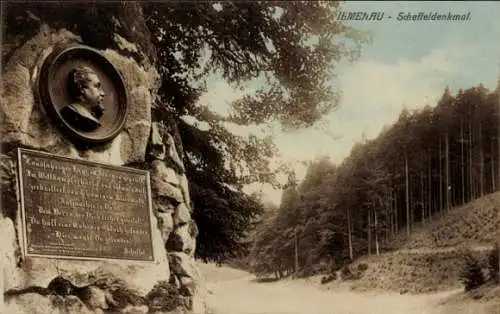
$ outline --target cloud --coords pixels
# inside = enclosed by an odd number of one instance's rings
[[[370,60],[363,60],[345,69],[339,77],[341,82],[340,87],[343,93],[343,97],[340,109],[328,116],[334,132],[340,133],[342,137],[330,152],[339,159],[347,156],[354,141],[360,138],[361,133],[364,132],[368,138],[376,137],[384,126],[395,122],[403,107],[410,109],[421,108],[427,105],[434,106],[448,84],[452,89],[464,86],[455,86],[454,78],[467,67],[466,58],[473,56],[476,50],[462,47],[451,47],[446,49],[436,49],[418,60],[400,60],[394,64],[381,63]],[[317,142],[318,148],[322,146]]]
[[[341,87],[344,94],[342,105],[347,106],[354,106],[357,110],[393,109],[399,110],[403,104],[410,107],[433,103],[432,97],[436,97],[441,94],[445,85],[450,83],[450,79],[459,72],[463,64],[462,60],[471,54],[470,50],[450,48],[451,49],[439,49],[433,51],[419,60],[413,61],[401,60],[395,65],[374,62],[370,60],[360,62],[345,71],[344,75],[340,77],[342,82]]]

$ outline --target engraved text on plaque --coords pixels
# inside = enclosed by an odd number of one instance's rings
[[[67,158],[30,150],[19,149],[19,171],[24,233],[24,250],[26,255],[83,259],[112,259],[154,261],[152,238],[151,207],[149,176],[148,171],[106,165]]]

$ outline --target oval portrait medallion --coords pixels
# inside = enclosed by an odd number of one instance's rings
[[[40,97],[46,112],[64,135],[70,139],[81,143],[96,144],[103,143],[111,140],[119,134],[125,122],[128,104],[127,93],[122,77],[114,66],[101,54],[95,49],[81,45],[71,45],[57,49],[45,60],[40,73],[39,81]]]

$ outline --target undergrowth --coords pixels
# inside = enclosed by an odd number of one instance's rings
[[[466,292],[476,289],[483,285],[486,281],[481,268],[480,263],[476,257],[474,256],[472,252],[466,252],[464,255],[465,263],[459,275],[460,280],[464,286]]]

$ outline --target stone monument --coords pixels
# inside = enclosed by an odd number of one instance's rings
[[[197,232],[196,224],[191,218],[192,209],[182,155],[174,141],[176,129],[152,121],[151,106],[156,101],[155,92],[158,87],[158,76],[154,67],[146,67],[114,50],[100,50],[84,45],[78,36],[64,29],[56,30],[42,24],[37,33],[12,51],[3,69],[3,88],[0,95],[0,180],[1,184],[0,249],[2,295],[5,313],[171,313],[182,310],[194,313],[203,313],[203,304],[199,296],[199,276],[194,260]]]

